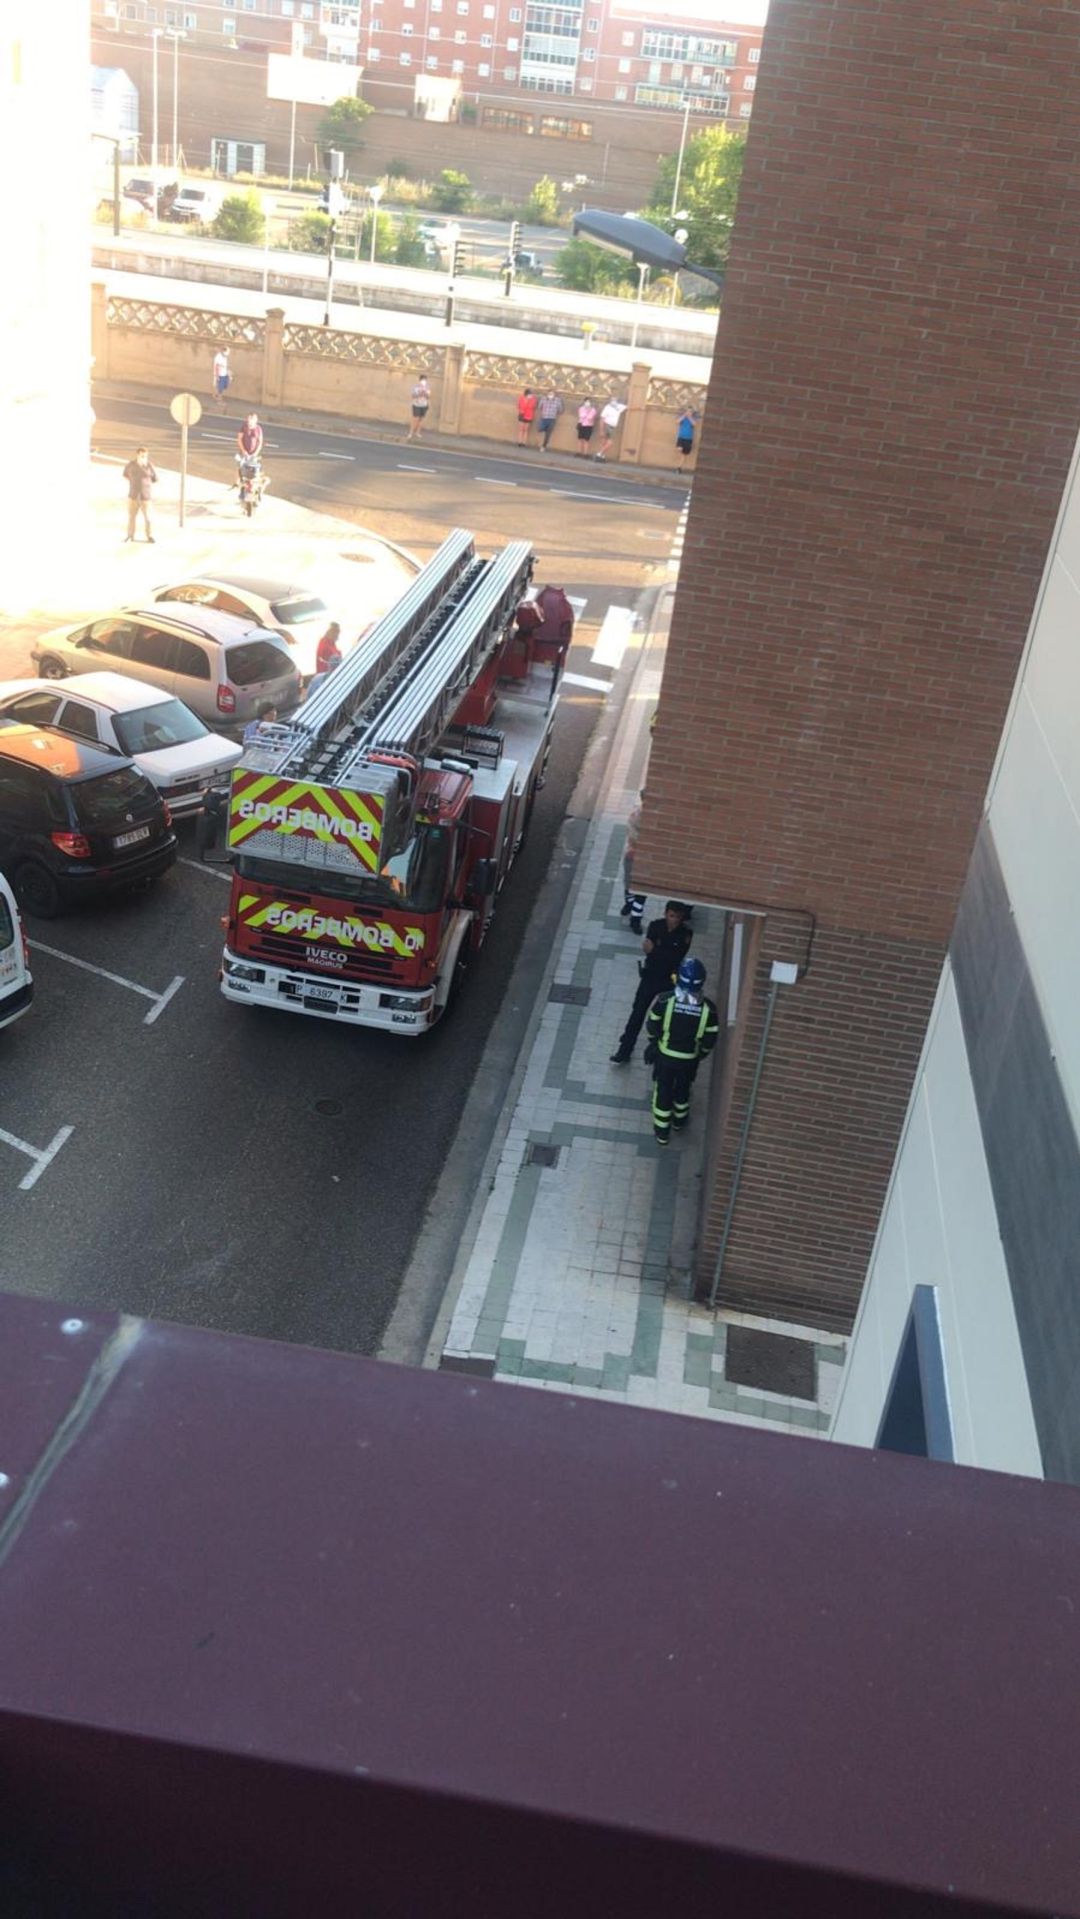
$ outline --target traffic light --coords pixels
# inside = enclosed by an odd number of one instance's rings
[[[509,258],[512,265],[516,265],[517,256],[521,247],[521,223],[515,220],[511,224],[510,235]]]
[[[459,239],[453,243],[451,258],[451,278],[455,278],[464,271],[465,261],[465,243]]]

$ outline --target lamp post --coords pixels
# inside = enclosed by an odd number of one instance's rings
[[[672,219],[679,217],[677,211],[683,165],[688,134],[691,105],[691,98],[688,94],[684,99],[684,114],[670,211]]]
[[[377,182],[367,188],[372,205],[371,210],[371,227],[370,264],[374,267],[376,260],[377,219],[379,204],[385,190],[383,183]]]
[[[638,261],[639,286],[632,332],[631,349],[636,348],[644,298],[645,287],[650,270],[648,262]]]
[[[173,168],[179,171],[178,118],[178,52],[179,42],[187,37],[184,32],[173,29],[164,29],[164,36],[173,42],[172,131],[172,144],[171,151]]]
[[[157,212],[158,124],[158,42],[162,35],[163,29],[154,28],[151,35],[152,43],[152,128],[151,151],[151,175],[153,183],[154,213],[156,219]]]
[[[270,252],[270,220],[275,207],[274,200],[268,195],[263,195],[264,241],[262,291],[264,300],[268,294],[269,256]]]

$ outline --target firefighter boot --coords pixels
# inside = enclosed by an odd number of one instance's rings
[[[654,1079],[652,1102],[652,1113],[656,1142],[666,1145],[670,1143],[672,1120],[672,1109],[666,1089],[662,1089],[660,1079]]]

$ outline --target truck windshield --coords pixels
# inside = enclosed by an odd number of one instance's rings
[[[270,861],[261,858],[241,857],[237,868],[246,878],[294,892],[305,886],[325,897],[346,900],[360,907],[394,907],[420,914],[438,910],[444,900],[451,831],[445,826],[419,825],[405,847],[384,866],[378,876],[356,877],[340,871],[301,866],[288,861]]]

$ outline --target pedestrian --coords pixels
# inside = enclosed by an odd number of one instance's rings
[[[546,583],[537,594],[535,604],[540,618],[536,638],[544,650],[537,649],[535,658],[550,660],[553,666],[552,697],[564,666],[567,653],[572,642],[574,626],[574,612],[563,586]]]
[[[230,384],[229,349],[226,345],[218,349],[213,361],[213,375],[214,393],[222,411],[225,410],[227,392]]]
[[[237,445],[240,455],[246,459],[260,459],[264,444],[264,434],[256,412],[252,411],[248,413],[237,435]]]
[[[411,440],[421,440],[424,423],[430,406],[430,389],[427,374],[421,374],[411,390],[411,421],[407,438]]]
[[[677,426],[676,448],[679,458],[679,463],[676,470],[682,470],[693,451],[695,430],[700,415],[688,406],[680,416]]]
[[[643,941],[643,958],[639,965],[639,986],[616,1051],[610,1056],[612,1063],[622,1065],[630,1062],[639,1033],[656,996],[668,990],[692,942],[693,930],[689,922],[689,909],[684,902],[669,900],[666,904],[664,916],[649,923]]]
[[[530,431],[538,409],[538,396],[526,386],[519,398],[517,405],[517,444],[521,447],[527,446]]]
[[[248,723],[243,732],[242,743],[245,747],[258,742],[261,726],[276,722],[278,715],[278,708],[273,702],[263,701],[257,708],[255,718]]]
[[[339,643],[341,629],[339,623],[332,621],[320,639],[317,646],[315,664],[317,674],[324,674],[342,663],[342,655]]]
[[[591,398],[587,397],[578,408],[576,429],[578,445],[576,451],[576,457],[587,457],[589,445],[598,415],[598,410]]]
[[[633,885],[633,864],[640,832],[642,813],[641,802],[644,798],[645,789],[640,789],[637,803],[631,809],[627,822],[623,859],[624,896],[619,917],[628,918],[631,932],[639,937],[643,931],[642,919],[647,897],[636,891]]]
[[[645,1061],[653,1067],[652,1113],[655,1137],[660,1144],[669,1144],[672,1128],[682,1130],[688,1124],[692,1086],[700,1063],[715,1047],[719,1030],[716,1003],[702,993],[707,971],[700,960],[690,957],[680,964],[674,985],[655,999],[647,1017]]]
[[[134,541],[137,517],[141,512],[147,543],[155,543],[151,525],[150,508],[153,487],[157,481],[156,471],[149,459],[147,448],[139,446],[134,457],[123,469],[123,477],[128,481],[128,516],[125,543]]]
[[[600,411],[600,437],[595,458],[599,461],[604,461],[626,408],[625,403],[612,396]]]
[[[564,408],[563,400],[557,390],[551,389],[540,399],[537,413],[538,429],[540,438],[541,450],[547,452],[552,433]]]

